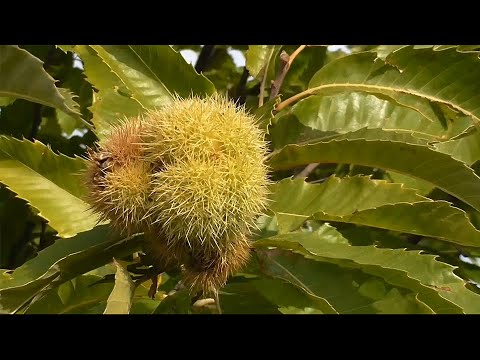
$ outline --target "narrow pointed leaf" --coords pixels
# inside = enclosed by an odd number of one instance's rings
[[[135,289],[135,285],[132,280],[128,272],[125,267],[114,258],[113,261],[117,269],[115,277],[115,284],[113,289],[107,301],[107,305],[104,314],[129,314],[132,305],[132,301]]]

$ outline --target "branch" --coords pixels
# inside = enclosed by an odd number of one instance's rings
[[[199,74],[207,69],[215,51],[215,45],[204,45],[200,53],[195,66],[195,69]]]
[[[273,81],[272,81],[270,94],[269,98],[270,100],[274,98],[278,95],[281,86],[288,71],[290,67],[290,57],[284,50],[280,55],[280,67],[277,75],[275,80]]]
[[[281,63],[279,71],[275,80],[272,82],[270,96],[269,98],[270,100],[277,96],[283,83],[284,79],[290,68],[293,62],[300,52],[304,50],[307,45],[300,45],[290,56],[283,50],[280,56]]]
[[[301,171],[301,172],[294,176],[294,178],[300,178],[307,177],[321,164],[319,163],[312,163],[308,165]]]

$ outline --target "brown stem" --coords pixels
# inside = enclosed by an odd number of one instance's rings
[[[301,171],[301,172],[294,176],[294,178],[300,178],[307,177],[321,164],[319,163],[312,163],[308,165]]]
[[[270,100],[276,97],[280,91],[282,85],[286,75],[288,72],[293,62],[300,52],[306,48],[306,45],[301,45],[291,54],[293,55],[289,55],[283,50],[280,56],[280,62],[281,60],[279,71],[276,78],[272,83],[271,88],[269,100]],[[280,111],[276,109],[275,112]]]
[[[282,110],[282,109],[303,98],[314,93],[316,89],[312,88],[313,89],[308,89],[293,96],[281,102],[276,106],[275,111],[278,112]]]
[[[280,55],[280,67],[277,75],[275,80],[273,82],[272,80],[270,95],[269,99],[271,100],[277,96],[280,90],[281,86],[288,71],[290,67],[290,57],[284,50]]]

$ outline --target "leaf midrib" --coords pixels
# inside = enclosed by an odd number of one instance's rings
[[[334,88],[341,88],[364,91],[378,90],[376,92],[382,93],[382,91],[395,92],[415,96],[426,99],[430,101],[444,104],[449,106],[472,118],[476,123],[480,123],[480,119],[471,112],[455,104],[442,99],[413,90],[401,88],[357,83],[336,83],[332,84],[326,84],[310,88],[303,92],[293,96],[285,101],[285,105],[281,107],[277,107],[278,111],[285,106],[306,96],[318,93],[325,89]]]

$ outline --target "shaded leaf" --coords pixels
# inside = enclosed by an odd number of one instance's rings
[[[325,299],[318,297],[306,292],[300,287],[294,286],[290,283],[284,280],[263,278],[258,280],[251,280],[252,284],[256,287],[257,291],[270,301],[278,306],[280,311],[283,313],[282,309],[288,308],[290,313],[294,307],[296,313],[311,313],[311,310],[315,310],[320,313],[331,314],[335,314],[337,313]]]
[[[269,250],[257,251],[262,271],[268,275],[288,281],[301,288],[308,293],[326,299],[338,313],[345,314],[378,313],[432,313],[427,307],[416,299],[413,293],[403,291],[403,295],[397,288],[393,287],[380,278],[375,278],[377,286],[372,288],[364,285],[373,281],[372,277],[363,273],[357,269],[345,269],[335,264],[320,262],[304,258],[303,256],[283,250]]]
[[[140,249],[142,237],[138,236],[122,239],[111,233],[109,226],[99,226],[90,231],[81,233],[70,239],[57,241],[52,245],[43,250],[34,258],[15,270],[11,277],[0,278],[0,312],[14,312],[23,305],[29,303],[34,296],[38,295],[42,296],[47,291],[55,288],[67,281],[110,262],[113,256],[120,258]]]
[[[12,98],[19,98],[34,102],[61,110],[68,114],[77,117],[81,116],[78,110],[71,106],[73,99],[65,93],[62,94],[55,86],[55,80],[43,69],[42,62],[28,52],[16,46],[10,45],[0,45],[0,96]]]
[[[92,308],[102,304],[105,308],[106,301],[113,288],[113,283],[93,284],[99,280],[100,276],[90,275],[83,275],[75,278],[62,284],[56,289],[51,290],[42,298],[34,303],[27,309],[26,314],[80,314],[85,313]]]
[[[246,66],[249,71],[250,75],[256,78],[262,78],[267,64],[269,64],[279,50],[281,46],[269,45],[250,45],[246,53]],[[271,69],[268,70],[271,71]]]
[[[436,260],[436,256],[423,254],[419,251],[406,251],[402,249],[384,249],[373,246],[352,246],[334,229],[327,225],[323,225],[318,231],[311,233],[301,232],[279,235],[255,242],[255,247],[277,246],[283,248],[293,249],[309,257],[313,256],[317,260],[331,262],[345,266],[350,266],[347,261],[352,261],[360,266],[363,271],[383,278],[386,282],[409,289],[419,294],[418,298],[437,313],[452,312],[458,312],[458,307],[467,313],[478,313],[480,309],[480,296],[467,289],[465,285],[465,281],[453,273],[454,266]]]

